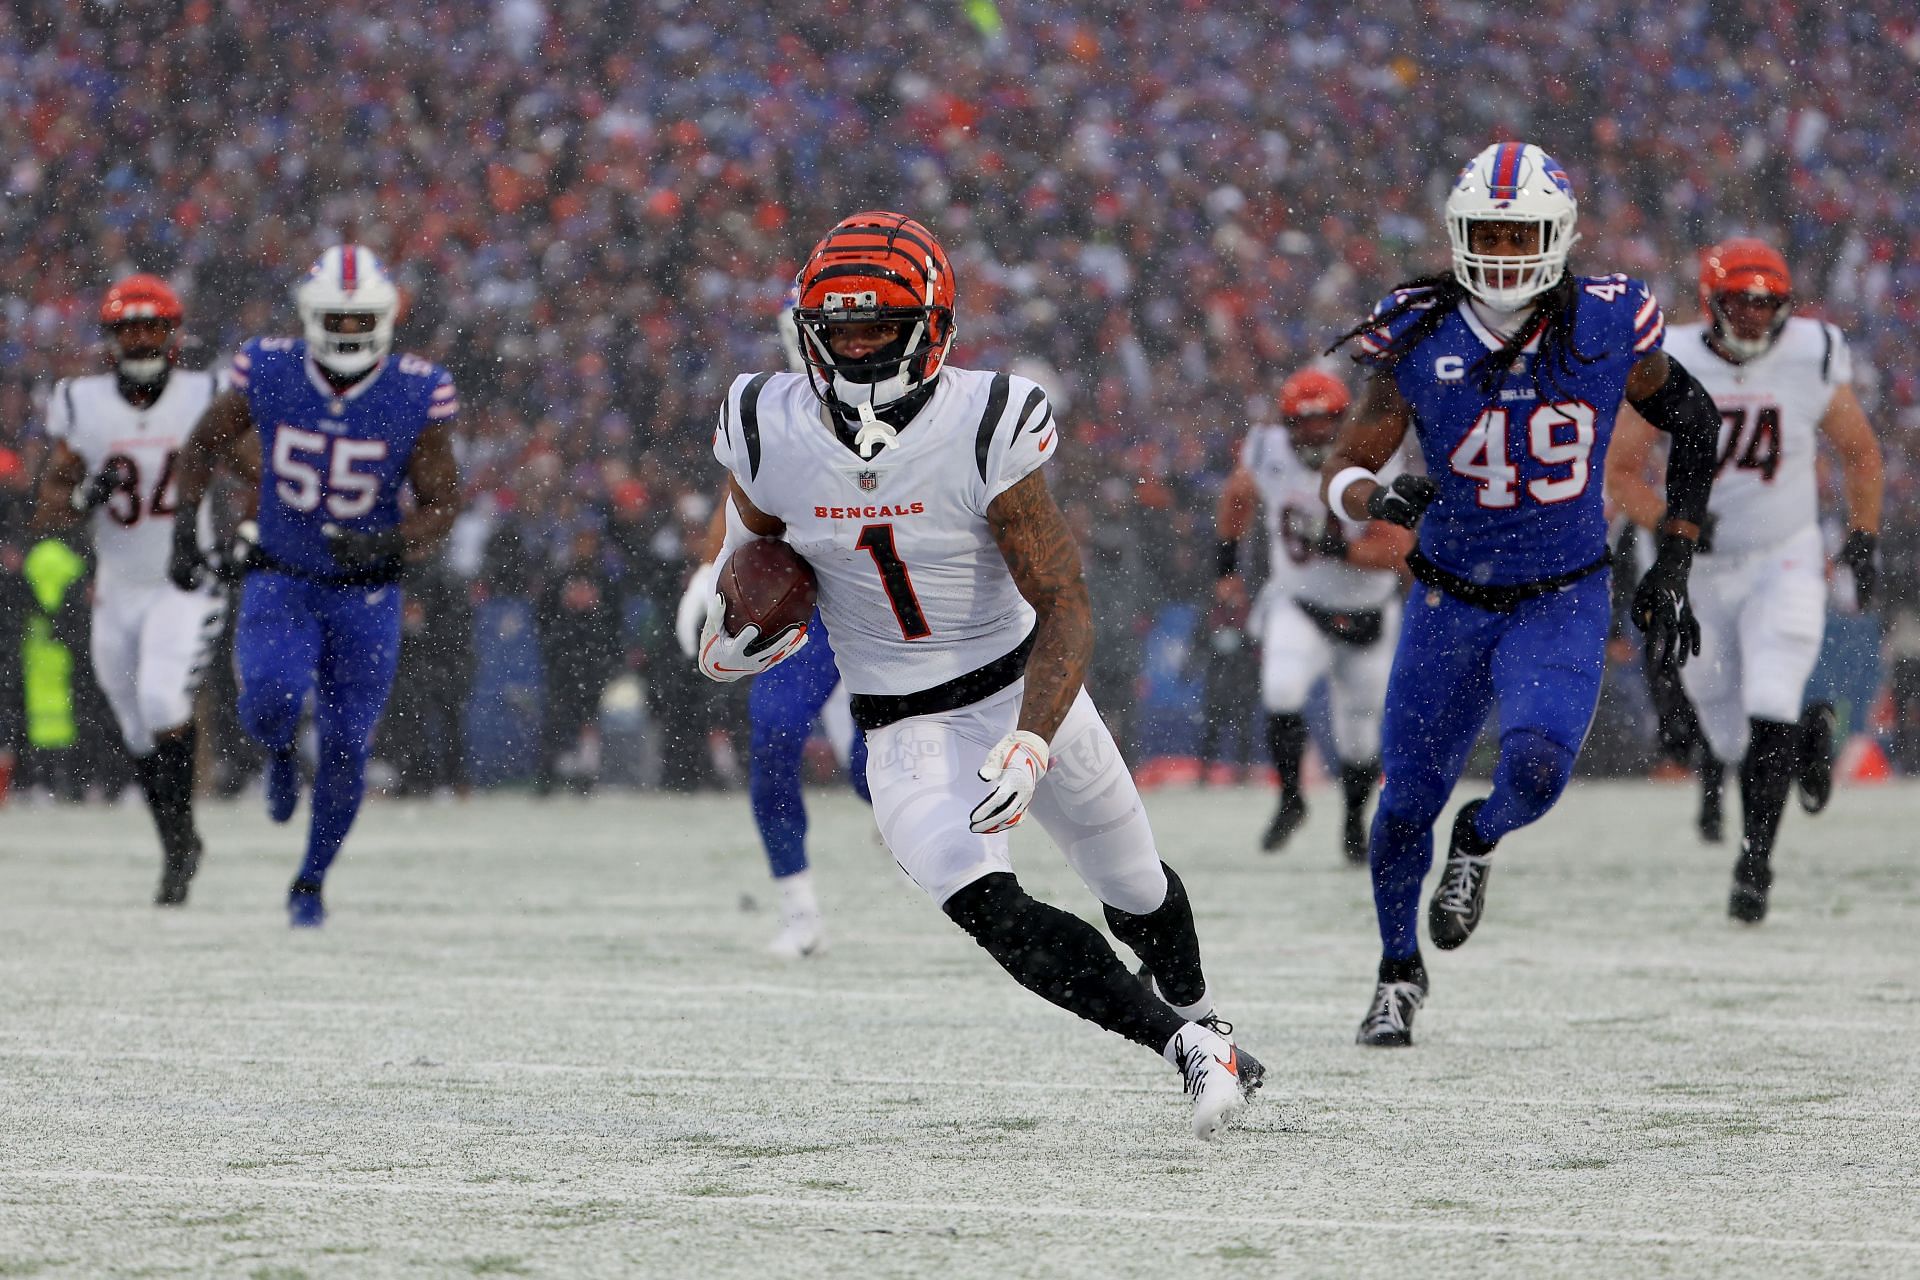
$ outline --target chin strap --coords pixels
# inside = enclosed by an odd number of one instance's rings
[[[863,402],[856,407],[860,425],[853,442],[853,449],[863,461],[869,461],[883,448],[895,442],[898,436],[898,430],[877,416],[869,403]]]

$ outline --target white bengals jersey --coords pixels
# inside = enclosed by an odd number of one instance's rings
[[[1345,545],[1362,536],[1369,522],[1332,513],[1320,496],[1320,473],[1297,457],[1284,426],[1257,426],[1250,430],[1241,449],[1241,463],[1253,477],[1262,499],[1270,554],[1270,589],[1291,598],[1336,610],[1374,609],[1383,605],[1398,594],[1399,576],[1391,570],[1359,568],[1325,552],[1328,544]],[[1386,483],[1403,469],[1398,455],[1379,473]]]
[[[1834,326],[1808,318],[1790,317],[1775,343],[1761,356],[1741,364],[1729,362],[1706,345],[1706,326],[1698,323],[1670,327],[1665,349],[1699,380],[1712,397],[1722,416],[1717,469],[1708,510],[1715,518],[1713,545],[1715,556],[1773,548],[1818,522],[1817,430],[1837,388],[1852,383],[1851,359],[1843,338]]]
[[[67,378],[56,385],[48,408],[47,433],[77,454],[87,466],[83,487],[116,461],[127,469],[132,484],[119,490],[91,516],[90,527],[98,562],[97,585],[102,594],[158,586],[166,581],[174,502],[174,473],[176,453],[213,398],[219,385],[212,373],[174,369],[157,401],[141,409],[125,401],[112,374]]]
[[[836,435],[802,373],[742,375],[729,387],[713,450],[755,508],[786,523],[785,540],[808,561],[819,579],[819,608],[831,639],[843,681],[852,694],[899,695],[921,692],[978,669],[1016,649],[1035,625],[1035,612],[1021,596],[987,523],[987,505],[1056,452],[1058,435],[1044,391],[1025,377],[949,368],[942,371],[927,405],[870,461],[863,461]]]

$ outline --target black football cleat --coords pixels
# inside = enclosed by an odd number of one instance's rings
[[[1308,811],[1304,801],[1298,794],[1283,794],[1280,805],[1265,831],[1260,846],[1263,852],[1278,853],[1305,821]]]
[[[191,881],[197,873],[203,849],[202,845],[197,839],[186,849],[177,855],[170,852],[164,856],[162,876],[154,900],[156,906],[178,906],[186,904]]]
[[[1362,808],[1349,808],[1345,816],[1343,835],[1343,851],[1345,860],[1349,865],[1363,867],[1369,865],[1369,832]]]
[[[1477,799],[1464,807],[1456,816],[1445,866],[1428,908],[1429,935],[1434,944],[1442,950],[1456,949],[1465,943],[1477,927],[1483,912],[1493,846],[1481,839],[1473,829],[1473,820],[1485,802]]]
[[[1718,844],[1724,840],[1724,766],[1716,761],[1709,761],[1701,768],[1701,791],[1697,828],[1702,842]]]
[[[1356,1035],[1356,1044],[1368,1047],[1408,1047],[1412,1046],[1411,1027],[1415,1012],[1421,1007],[1428,990],[1425,982],[1405,981],[1379,981],[1373,999]]]
[[[1837,718],[1833,707],[1822,702],[1808,706],[1800,721],[1800,749],[1796,781],[1800,805],[1808,814],[1818,814],[1827,806],[1832,792],[1833,742]]]
[[[1736,862],[1733,885],[1729,898],[1728,913],[1731,918],[1743,924],[1755,925],[1764,921],[1768,907],[1768,898],[1772,876],[1770,866],[1764,861],[1743,856]]]

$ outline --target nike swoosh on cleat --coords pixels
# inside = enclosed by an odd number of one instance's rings
[[[1238,1056],[1237,1047],[1232,1050],[1228,1059],[1222,1060],[1215,1055],[1214,1060],[1237,1079],[1238,1075]]]

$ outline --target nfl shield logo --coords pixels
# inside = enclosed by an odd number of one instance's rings
[[[877,487],[878,477],[876,472],[869,470],[858,473],[857,480],[858,486],[862,492],[873,492]]]

